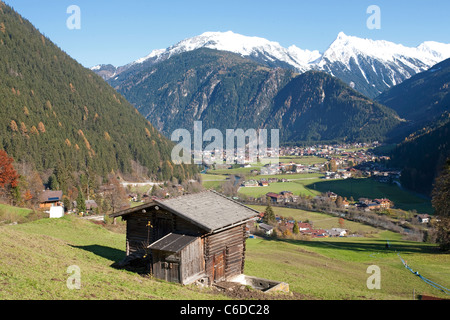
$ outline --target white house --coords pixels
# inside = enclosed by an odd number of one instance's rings
[[[260,223],[258,227],[264,231],[266,235],[271,235],[273,233],[273,229],[275,229],[271,226],[263,223]]]
[[[339,228],[332,228],[331,230],[327,230],[328,235],[331,236],[339,237],[343,237],[347,235],[347,230]]]
[[[60,218],[64,217],[64,207],[62,206],[52,206],[54,207],[50,207],[49,212],[49,218]]]

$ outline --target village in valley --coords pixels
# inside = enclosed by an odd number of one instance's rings
[[[347,189],[358,182],[384,184],[393,190],[400,189],[399,183],[400,171],[384,166],[388,157],[376,155],[371,151],[378,146],[378,142],[337,145],[320,145],[304,147],[280,147],[279,161],[276,165],[270,164],[249,163],[244,159],[243,164],[216,164],[205,167],[200,180],[191,180],[183,184],[168,182],[161,183],[147,182],[118,182],[98,187],[93,198],[82,198],[69,202],[68,197],[59,190],[44,190],[39,197],[39,207],[47,212],[51,218],[58,218],[68,214],[74,214],[89,219],[103,221],[106,212],[113,212],[140,205],[156,199],[166,199],[207,189],[212,189],[243,203],[264,206],[294,208],[322,212],[336,216],[341,219],[345,218],[348,212],[375,213],[384,216],[391,216],[397,211],[404,212],[398,208],[396,201],[386,196],[370,198],[370,194],[355,197],[332,190],[332,183],[330,189],[315,188],[323,182],[331,183],[335,181],[350,182],[344,185]],[[292,218],[275,214],[271,223],[264,217],[264,209],[256,220],[257,233],[270,237],[277,228],[280,234],[293,234],[310,238],[354,236],[361,236],[344,228],[344,223],[327,229],[316,227],[312,221],[297,221]],[[427,213],[411,210],[403,218],[424,225],[429,222],[430,217]],[[205,153],[203,158],[209,158],[211,154]]]
[[[238,164],[216,164],[208,167],[203,173],[204,185],[214,188],[247,204],[300,209],[327,213],[343,220],[340,225],[328,229],[316,227],[309,221],[296,221],[292,218],[276,215],[270,225],[262,212],[257,220],[259,233],[269,237],[278,229],[278,234],[303,236],[307,238],[361,236],[344,228],[343,218],[348,217],[350,212],[354,215],[375,214],[403,226],[408,222],[424,226],[430,221],[430,215],[419,207],[417,209],[404,207],[397,193],[407,193],[400,185],[400,170],[386,166],[389,157],[373,153],[373,149],[381,145],[377,142],[371,143],[337,144],[333,145],[324,144],[304,147],[295,146],[279,148],[279,161],[276,165],[270,164],[251,163],[248,159],[235,159]],[[205,153],[204,157],[210,157],[211,153]],[[295,223],[299,226],[294,228]]]

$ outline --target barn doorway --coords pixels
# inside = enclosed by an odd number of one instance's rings
[[[213,278],[215,282],[220,281],[222,281],[225,277],[225,261],[224,259],[225,253],[223,250],[222,252],[215,254],[213,260],[213,270],[214,274]]]

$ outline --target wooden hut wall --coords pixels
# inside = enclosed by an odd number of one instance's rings
[[[127,256],[133,254],[145,254],[147,247],[151,241],[152,233],[151,228],[148,224],[151,220],[150,213],[135,213],[125,217],[127,222],[126,235],[126,252]]]
[[[245,224],[243,224],[209,236],[205,238],[205,258],[206,264],[205,266],[210,282],[227,279],[233,276],[243,273],[245,250]],[[217,271],[224,267],[224,271]]]
[[[189,244],[179,252],[177,253],[166,252],[157,250],[152,250],[153,263],[152,264],[152,272],[154,277],[171,282],[185,283],[191,277],[204,271],[203,247],[202,243],[202,239],[198,238],[198,239]]]
[[[180,271],[180,254],[175,254],[154,250],[152,250],[152,257],[153,261],[152,268],[152,273],[154,277],[171,282],[175,282],[179,283],[181,282]]]
[[[188,245],[180,252],[181,256],[181,275],[182,283],[184,283],[188,278],[193,276],[205,270],[205,263],[203,253],[203,241],[200,237],[196,240]]]
[[[123,217],[127,222],[127,230],[126,235],[127,241],[126,246],[128,255],[135,253],[145,254],[145,247],[172,232],[177,232],[190,235],[200,235],[205,232],[197,226],[174,214],[162,209],[156,210],[153,208],[148,208],[145,213],[141,212],[128,215]]]

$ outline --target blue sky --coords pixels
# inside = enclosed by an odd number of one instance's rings
[[[323,51],[334,41],[340,31],[359,37],[387,40],[409,46],[416,46],[426,40],[450,43],[450,1],[446,0],[307,0],[280,0],[276,1],[258,0],[197,1],[185,0],[176,1],[128,0],[4,0],[62,49],[86,67],[90,67],[100,63],[110,63],[117,66],[123,65],[149,54],[152,50],[165,48],[182,40],[209,31],[231,31],[249,36],[260,36],[278,42],[283,46],[295,45],[303,49]],[[71,30],[67,28],[66,21],[70,16],[66,9],[71,5],[77,5],[81,11],[81,30]],[[370,15],[366,12],[369,5],[377,5],[381,11],[381,29],[369,29],[365,24]]]

